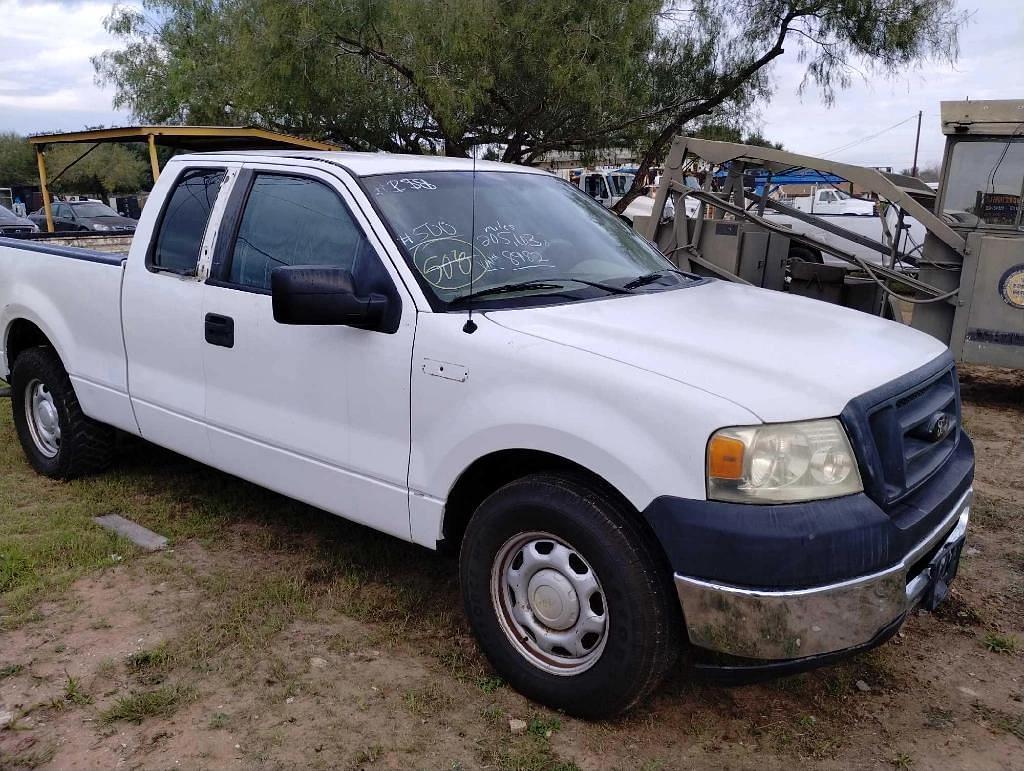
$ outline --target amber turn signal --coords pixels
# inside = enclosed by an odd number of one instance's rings
[[[744,456],[745,447],[742,441],[735,438],[720,435],[716,435],[711,440],[708,447],[708,469],[709,477],[721,480],[739,480],[743,478]]]

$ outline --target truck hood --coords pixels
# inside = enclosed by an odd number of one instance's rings
[[[820,301],[714,280],[691,287],[563,305],[487,312],[488,319],[520,333],[594,353],[695,387],[744,407],[766,423],[838,416],[850,399],[901,376],[935,359],[947,349],[937,339],[903,325]]]

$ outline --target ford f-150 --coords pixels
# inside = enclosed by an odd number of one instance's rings
[[[838,306],[683,273],[611,213],[570,184],[535,169],[459,159],[347,153],[264,152],[176,156],[167,164],[145,208],[127,258],[81,249],[0,239],[0,376],[10,381],[15,427],[30,464],[58,480],[100,471],[113,461],[116,431],[128,432],[209,465],[427,548],[457,548],[465,612],[485,654],[508,683],[539,702],[582,716],[614,715],[649,695],[687,646],[697,665],[727,676],[803,670],[886,641],[918,604],[931,609],[947,594],[963,546],[972,494],[974,448],[961,426],[958,376],[946,347],[926,334]]]

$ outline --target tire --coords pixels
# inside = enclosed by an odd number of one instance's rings
[[[110,465],[114,454],[116,434],[114,428],[87,418],[82,411],[68,375],[56,353],[50,347],[36,347],[24,351],[16,358],[10,378],[12,407],[15,426],[21,445],[32,467],[39,473],[52,478],[66,480],[103,470]],[[32,396],[37,394],[41,397],[37,404]]]
[[[466,614],[482,649],[497,672],[515,689],[543,705],[583,718],[605,718],[629,709],[651,693],[675,664],[682,645],[682,618],[669,570],[652,535],[611,496],[581,478],[546,474],[528,476],[502,487],[483,502],[469,521],[460,554],[460,580]],[[563,639],[575,635],[574,651],[562,646],[550,651],[551,641]],[[575,606],[579,621],[567,629]],[[533,619],[529,632],[518,618]],[[551,605],[552,593],[562,601]]]
[[[809,247],[799,245],[795,245],[790,247],[788,254],[788,262],[799,261],[817,264],[823,264],[823,259],[820,253]]]

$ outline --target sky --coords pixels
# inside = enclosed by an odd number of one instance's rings
[[[813,86],[801,94],[797,93],[805,69],[797,60],[795,44],[774,67],[775,91],[773,98],[759,107],[759,125],[751,126],[793,151],[864,165],[908,167],[912,164],[917,111],[923,111],[919,167],[935,166],[941,159],[943,143],[939,120],[939,102],[946,99],[1024,98],[1024,87],[1020,87],[1024,65],[1024,0],[960,0],[960,8],[972,14],[961,34],[961,56],[955,65],[926,65],[891,78],[855,75],[852,87],[838,93],[833,107],[825,106]],[[24,133],[79,130],[88,126],[129,124],[132,116],[112,108],[112,92],[96,86],[89,57],[117,45],[103,29],[103,20],[111,11],[113,0],[0,0],[0,130]]]

